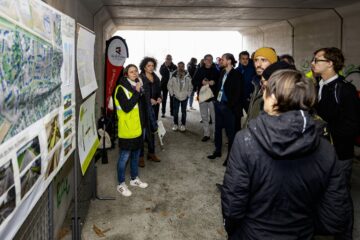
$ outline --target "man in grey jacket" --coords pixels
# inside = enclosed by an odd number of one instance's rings
[[[173,109],[174,125],[172,130],[177,131],[178,129],[181,131],[185,131],[186,119],[186,108],[188,99],[192,93],[193,87],[191,83],[191,78],[189,74],[185,70],[185,66],[184,62],[179,62],[178,65],[177,71],[175,71],[168,83],[167,87],[169,92],[170,96],[172,96],[174,100],[173,105]],[[180,128],[178,125],[178,113],[181,105],[181,109],[182,115]]]

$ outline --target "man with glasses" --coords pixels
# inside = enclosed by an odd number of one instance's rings
[[[314,52],[314,57],[312,61],[312,69],[314,73],[321,76],[318,88],[318,102],[316,107],[318,115],[328,123],[328,127],[332,137],[334,146],[339,160],[339,164],[346,178],[348,187],[350,188],[350,183],[352,167],[352,163],[354,156],[354,139],[360,128],[360,106],[359,99],[357,95],[356,89],[352,84],[345,81],[343,77],[338,74],[344,66],[344,57],[340,49],[332,47],[330,48],[321,48]],[[349,219],[347,231],[334,238],[337,239],[352,239],[353,219],[353,208],[349,209]]]

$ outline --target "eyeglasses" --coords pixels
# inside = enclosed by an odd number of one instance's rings
[[[314,62],[316,64],[319,62],[329,62],[329,60],[325,59],[321,59],[313,58],[311,62]]]

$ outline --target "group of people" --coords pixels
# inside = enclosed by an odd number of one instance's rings
[[[136,66],[131,64],[125,68],[125,73],[116,88],[114,100],[117,111],[120,154],[118,164],[118,191],[125,196],[132,195],[125,183],[125,163],[130,158],[131,178],[130,185],[144,188],[148,186],[138,178],[138,165],[144,167],[143,152],[143,141],[148,142],[148,160],[161,161],[155,154],[154,134],[161,104],[162,108],[161,116],[165,118],[167,95],[170,95],[170,113],[173,117],[173,130],[186,131],[186,112],[188,103],[192,110],[196,92],[199,105],[203,128],[203,143],[214,137],[214,152],[207,158],[214,159],[222,156],[222,132],[225,128],[228,145],[227,155],[224,164],[226,170],[221,190],[222,211],[224,219],[224,225],[230,239],[312,239],[314,235],[334,235],[336,239],[352,239],[353,220],[353,206],[350,193],[350,184],[352,165],[354,157],[354,140],[360,131],[360,101],[354,86],[345,80],[340,73],[344,66],[344,56],[337,47],[322,48],[315,51],[311,65],[312,79],[307,78],[304,74],[296,69],[293,58],[289,55],[278,56],[274,48],[261,47],[251,55],[245,51],[239,53],[239,66],[235,67],[237,62],[232,54],[226,53],[214,63],[212,55],[206,54],[198,66],[196,58],[192,58],[188,64],[186,72],[184,61],[173,65],[171,55],[167,55],[164,64],[160,66],[161,81],[155,73],[156,59],[145,57],[140,65],[141,72],[140,77]],[[178,114],[180,107],[182,115],[179,124]]]

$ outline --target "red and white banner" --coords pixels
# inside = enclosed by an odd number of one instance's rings
[[[106,90],[106,99],[105,106],[108,111],[112,111],[108,107],[110,97],[113,93],[117,80],[123,68],[125,61],[129,56],[128,52],[128,48],[125,40],[118,36],[114,36],[106,42],[106,64],[105,68],[106,80],[105,86]]]

